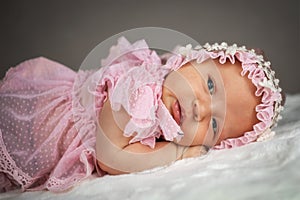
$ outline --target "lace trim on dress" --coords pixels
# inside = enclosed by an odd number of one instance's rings
[[[85,169],[86,173],[85,175],[79,174],[74,174],[71,176],[67,178],[63,179],[52,176],[46,181],[46,183],[40,186],[36,187],[32,189],[27,189],[28,191],[32,190],[33,191],[41,190],[45,188],[46,188],[51,191],[60,192],[65,191],[69,189],[77,184],[85,178],[89,177],[92,174],[94,167],[91,167],[88,162],[88,158],[90,157],[94,157],[95,159],[94,151],[92,150],[85,150],[81,153],[80,158],[81,158],[80,161],[83,162],[86,168]],[[101,170],[99,174],[102,174]]]
[[[14,180],[21,186],[21,188],[23,191],[31,185],[34,181],[34,180],[20,169],[17,166],[15,162],[10,156],[7,152],[8,152],[5,146],[3,139],[1,129],[0,131],[0,164],[1,162],[0,168],[0,172],[4,172]]]

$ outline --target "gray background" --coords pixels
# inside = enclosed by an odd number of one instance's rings
[[[198,0],[172,0],[109,0],[95,1],[47,0],[0,0],[0,79],[8,68],[33,57],[42,56],[52,59],[77,70],[86,56],[97,44],[113,35],[126,30],[139,27],[154,26],[169,28],[185,33],[202,44],[206,42],[218,42],[225,41],[229,43],[235,43],[249,47],[258,47],[264,50],[267,56],[271,61],[278,77],[280,78],[282,88],[288,93],[300,93],[300,72],[299,59],[300,53],[299,0],[281,0],[277,1],[271,0]]]

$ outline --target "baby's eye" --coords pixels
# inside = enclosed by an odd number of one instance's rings
[[[209,76],[207,82],[208,89],[211,95],[212,94],[213,94],[215,90],[215,86],[213,81]]]
[[[215,118],[212,118],[211,123],[212,123],[212,127],[214,134],[217,134],[218,130],[218,126],[217,122]]]

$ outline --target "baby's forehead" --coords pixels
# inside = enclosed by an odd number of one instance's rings
[[[242,76],[241,73],[242,71],[241,62],[237,61],[234,64],[229,61],[224,63],[220,63],[217,59],[208,59],[203,62],[199,63],[195,60],[188,63],[186,67],[192,67],[196,69],[195,72],[198,72],[204,81],[208,81],[207,80],[209,76],[212,80],[214,85],[217,89],[217,93],[222,92],[226,95],[226,99],[236,106],[234,107],[244,107],[249,102],[253,102],[254,98],[257,106],[258,103],[257,98],[255,95],[256,88],[250,79],[246,76]]]
[[[239,78],[248,79],[248,78],[241,75],[242,70],[243,70],[241,66],[241,62],[237,61],[234,63],[229,62],[231,61],[227,61],[224,63],[220,63],[218,59],[208,59],[200,63],[195,60],[191,61],[186,64],[187,67],[193,67],[202,75],[208,74],[212,76],[216,76],[223,79],[230,78]]]

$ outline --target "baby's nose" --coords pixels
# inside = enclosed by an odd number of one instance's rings
[[[194,120],[199,122],[200,121],[209,116],[210,118],[211,111],[209,102],[198,100],[200,99],[195,99],[192,104],[193,108],[193,116]]]

